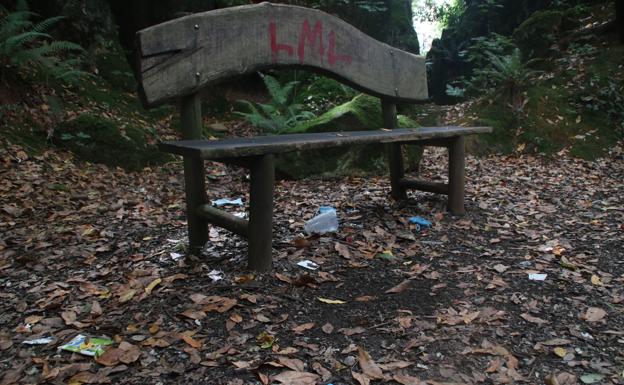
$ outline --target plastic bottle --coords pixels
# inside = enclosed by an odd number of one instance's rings
[[[319,234],[323,234],[329,232],[334,232],[338,230],[338,221],[336,212],[334,208],[328,209],[323,207],[322,213],[312,218],[304,224],[304,230],[310,235],[314,233]]]

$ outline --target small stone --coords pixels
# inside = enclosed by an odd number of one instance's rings
[[[134,335],[130,338],[134,341],[139,342],[144,341],[147,337],[148,336],[142,335]]]
[[[354,356],[347,356],[343,361],[343,363],[347,366],[353,366],[355,364],[356,360]]]

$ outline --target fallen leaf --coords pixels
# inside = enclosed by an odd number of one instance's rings
[[[602,374],[595,373],[591,373],[589,374],[585,374],[580,377],[581,381],[585,384],[590,384],[597,383],[603,380],[605,376]]]
[[[347,336],[364,333],[366,330],[365,328],[361,327],[355,327],[353,328],[342,328],[338,330],[340,332]]]
[[[425,385],[427,384],[419,379],[419,378],[406,375],[402,375],[396,374],[394,375],[393,375],[392,379],[400,384],[405,385]]]
[[[180,334],[180,336],[185,343],[194,348],[199,349],[202,347],[202,342],[196,340],[189,335],[185,334]]]
[[[321,329],[324,333],[329,334],[331,334],[333,332],[334,328],[332,324],[328,323],[327,323],[323,325]]]
[[[336,242],[334,247],[335,249],[339,254],[341,256],[346,259],[350,259],[351,257],[349,249],[346,245],[342,244],[343,243]]]
[[[285,371],[272,378],[273,380],[286,385],[316,385],[319,378],[319,376],[313,373],[296,371]]]
[[[133,345],[133,347],[128,349],[124,349],[124,351],[119,357],[119,361],[125,364],[130,364],[138,360],[141,354],[140,349],[136,346]]]
[[[527,313],[524,313],[520,315],[520,316],[527,321],[533,323],[540,325],[541,325],[549,323],[549,322],[540,318],[532,316],[531,315]]]
[[[600,308],[595,307],[591,307],[587,309],[587,310],[582,316],[581,314],[581,319],[591,323],[592,322],[597,322],[603,319],[606,315],[606,311]]]
[[[566,349],[561,347],[558,347],[553,350],[554,354],[562,358],[567,354],[567,350]]]
[[[133,289],[129,289],[120,295],[119,300],[120,303],[124,303],[127,302],[133,298],[137,291],[138,290]]]
[[[121,354],[122,356],[125,352],[118,348],[109,348],[102,354],[94,359],[99,363],[105,366],[113,366],[118,364],[120,360]]]
[[[296,334],[302,334],[304,331],[312,329],[315,325],[315,323],[311,322],[310,323],[306,323],[293,327],[292,330]]]
[[[370,378],[363,374],[357,372],[351,371],[352,377],[361,385],[370,385]]]
[[[405,291],[409,287],[411,283],[411,279],[406,279],[397,285],[385,291],[385,293],[389,294],[390,293],[401,293]]]
[[[162,279],[160,278],[156,278],[158,279],[154,279],[149,285],[144,288],[145,292],[147,295],[151,294],[151,293],[156,286],[162,282]]]
[[[319,297],[318,296],[318,300],[321,302],[329,304],[344,304],[347,302],[345,301],[344,301],[336,299],[330,299]]]
[[[591,278],[591,283],[594,285],[598,286],[602,286],[603,284],[599,276],[595,275],[592,275]]]
[[[358,359],[360,367],[364,374],[372,379],[384,379],[383,373],[380,367],[373,361],[368,352],[358,346]]]
[[[278,357],[278,363],[286,367],[295,371],[302,372],[304,371],[304,362],[298,359],[293,359],[285,357]]]

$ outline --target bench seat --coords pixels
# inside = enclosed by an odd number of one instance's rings
[[[490,127],[461,127],[449,126],[447,127],[429,127],[386,130],[331,132],[281,135],[271,136],[256,136],[252,138],[232,138],[220,140],[193,140],[171,141],[162,143],[158,146],[163,151],[179,155],[210,160],[217,160],[223,158],[239,158],[269,154],[273,154],[304,150],[308,150],[359,144],[386,143],[417,143],[430,140],[439,140],[458,136],[492,132]]]

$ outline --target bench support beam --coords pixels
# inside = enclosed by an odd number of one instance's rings
[[[465,215],[464,199],[465,179],[465,143],[464,136],[456,136],[453,140],[449,148],[449,191],[448,208],[452,215]]]
[[[208,204],[206,204],[199,206],[197,213],[200,217],[205,219],[212,224],[226,229],[234,233],[247,238],[248,236],[248,221],[224,211],[216,208]]]
[[[186,209],[189,237],[189,252],[194,255],[200,255],[202,248],[208,240],[208,222],[197,214],[197,208],[207,202],[205,190],[205,175],[204,160],[194,157],[184,156],[184,172],[186,199],[187,208]],[[183,98],[181,106],[181,121],[182,135],[183,139],[201,139],[202,126],[201,113],[201,107],[199,95],[195,94]]]
[[[250,170],[250,212],[248,245],[249,249],[248,266],[250,270],[259,271],[270,271],[272,267],[272,230],[273,208],[273,196],[275,175],[274,158],[274,154],[266,154],[252,159]]]
[[[400,181],[402,186],[405,188],[414,189],[421,191],[429,192],[448,195],[449,193],[449,185],[445,183],[433,182],[417,179],[407,179],[405,178]]]

